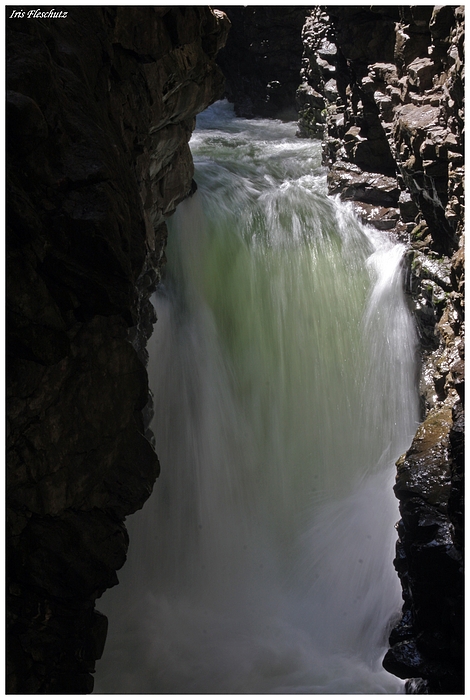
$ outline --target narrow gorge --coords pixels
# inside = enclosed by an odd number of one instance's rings
[[[11,694],[160,693],[463,693],[464,113],[464,7],[463,6],[284,6],[65,7],[58,18],[30,17],[19,7],[7,7],[7,340],[7,692]]]

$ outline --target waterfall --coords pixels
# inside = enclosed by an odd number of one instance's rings
[[[402,290],[403,245],[359,223],[349,206],[328,196],[319,143],[295,138],[295,123],[236,119],[227,103],[221,101],[201,115],[191,142],[199,189],[193,197],[183,202],[170,222],[167,271],[154,300],[159,319],[150,342],[150,381],[155,400],[154,430],[162,471],[149,502],[129,520],[130,558],[119,574],[121,585],[106,593],[97,606],[110,617],[110,630],[103,660],[98,664],[95,693],[401,693],[403,683],[381,669],[390,622],[401,608],[400,584],[393,568],[397,503],[393,493],[395,461],[408,447],[418,420],[416,380],[416,336]]]

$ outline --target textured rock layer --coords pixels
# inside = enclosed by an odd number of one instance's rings
[[[408,681],[407,692],[430,693],[463,693],[463,599],[462,542],[463,520],[463,310],[464,256],[463,241],[464,9],[456,6],[368,6],[354,7],[324,6],[311,9],[303,30],[304,51],[301,82],[297,95],[299,111],[299,136],[323,137],[330,192],[353,202],[363,221],[397,236],[408,244],[407,263],[408,291],[420,334],[422,358],[421,393],[424,419],[408,452],[399,461],[396,488],[401,514],[395,566],[402,583],[404,603],[402,619],[392,632],[384,667]]]
[[[159,277],[166,237],[165,219],[192,189],[193,166],[188,144],[196,114],[223,94],[223,75],[213,60],[226,39],[229,23],[222,13],[204,7],[71,7],[61,19],[7,19],[7,154],[8,176],[7,248],[7,413],[8,693],[90,693],[95,659],[100,657],[106,634],[106,618],[94,610],[96,598],[117,582],[116,570],[124,563],[128,542],[123,518],[143,505],[160,470],[145,420],[149,404],[144,344],[155,320],[149,298]]]

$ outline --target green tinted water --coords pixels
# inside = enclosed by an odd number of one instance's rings
[[[415,332],[403,298],[401,272],[402,247],[359,224],[348,208],[327,196],[319,143],[295,139],[295,125],[271,121],[234,119],[227,105],[220,103],[201,116],[191,144],[196,164],[197,195],[181,204],[171,222],[166,278],[155,300],[159,320],[151,344],[150,378],[156,405],[154,428],[162,473],[149,504],[130,520],[131,550],[118,588],[105,596],[99,608],[110,615],[110,638],[97,675],[96,692],[210,693],[401,693],[402,683],[381,669],[389,619],[400,609],[400,587],[392,565],[397,507],[392,490],[395,460],[408,447],[417,419],[415,376]]]

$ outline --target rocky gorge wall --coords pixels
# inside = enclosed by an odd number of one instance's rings
[[[295,105],[295,97],[299,82],[303,46],[301,36],[301,31],[308,11],[308,7],[286,6],[220,6],[230,19],[232,26],[226,45],[216,58],[226,77],[226,96],[233,105],[237,116],[249,118],[256,117],[271,117],[295,120],[297,116]]]
[[[395,566],[402,585],[404,603],[401,618],[393,627],[384,666],[390,672],[407,680],[407,693],[463,693],[464,658],[463,567],[464,244],[464,6],[363,6],[359,7],[319,6],[311,9],[302,32],[304,48],[300,86],[297,93],[300,136],[323,138],[330,193],[352,202],[359,216],[366,222],[397,237],[407,245],[407,290],[419,332],[422,370],[419,385],[424,418],[407,453],[398,460],[395,492],[400,504],[401,519],[397,526],[398,537]]]
[[[60,18],[27,17],[21,8],[7,7],[7,490],[7,693],[89,693],[93,687],[94,661],[101,656],[108,622],[95,608],[95,600],[118,581],[116,571],[125,562],[128,539],[123,519],[142,506],[150,493],[160,468],[147,426],[150,409],[145,344],[156,318],[149,299],[159,279],[167,233],[165,219],[192,190],[193,165],[188,143],[197,114],[222,95],[224,79],[213,59],[226,40],[230,22],[222,13],[205,7],[71,7],[62,8]]]

